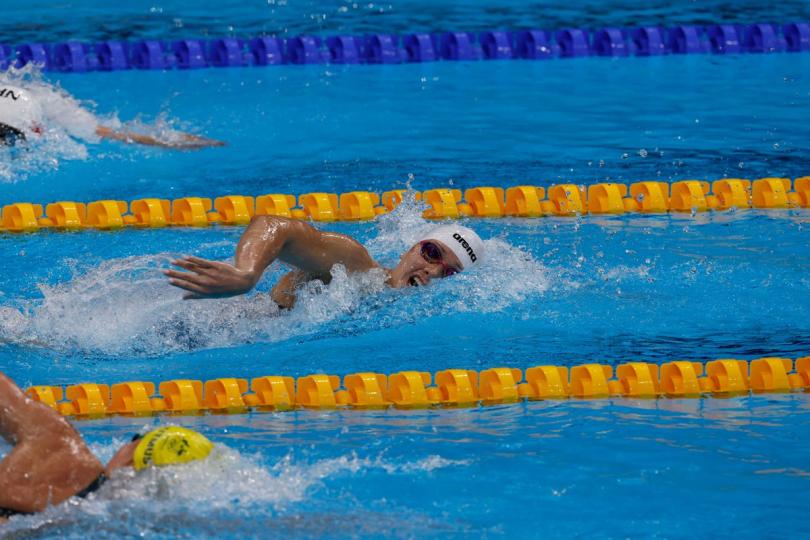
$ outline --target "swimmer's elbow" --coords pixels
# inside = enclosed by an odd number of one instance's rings
[[[266,215],[254,215],[249,222],[249,228],[256,228],[268,230],[277,230],[283,228],[287,228],[294,221],[280,216]]]
[[[318,231],[304,221],[287,218],[279,216],[265,215],[258,215],[252,217],[247,229],[260,231],[270,237],[277,238],[281,238],[285,241],[292,239],[304,239]]]

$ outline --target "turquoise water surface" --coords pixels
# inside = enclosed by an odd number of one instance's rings
[[[810,355],[810,258],[807,251],[810,215],[806,210],[734,211],[722,213],[466,221],[486,239],[488,255],[481,268],[425,288],[393,291],[376,276],[347,276],[337,268],[330,286],[307,289],[292,313],[280,313],[264,294],[284,269],[272,267],[254,295],[226,300],[183,301],[159,273],[179,253],[227,260],[243,229],[226,227],[0,236],[0,369],[21,385],[291,375],[507,366],[742,358]],[[63,87],[103,122],[155,133],[177,128],[225,140],[227,147],[184,152],[69,140],[57,125],[32,151],[8,151],[0,157],[1,203],[279,193],[534,184],[808,176],[810,54],[450,63],[391,66],[292,66],[196,71],[10,75],[12,81]],[[801,537],[810,533],[803,510],[810,474],[810,399],[800,393],[717,399],[536,402],[485,408],[414,411],[306,411],[183,418],[113,418],[75,423],[102,459],[145,425],[176,422],[199,429],[218,444],[217,458],[187,467],[115,478],[93,497],[0,525],[0,536],[22,538],[109,537],[665,537]],[[752,3],[667,4],[579,3],[544,7],[521,3],[416,6],[355,4],[269,3],[194,8],[134,3],[121,8],[37,3],[7,19],[42,21],[5,30],[11,43],[57,36],[80,39],[254,35],[274,26],[291,34],[491,28],[775,21],[809,19],[804,3],[785,3],[777,14]],[[430,226],[413,204],[371,222],[317,226],[358,237],[378,261],[390,266]]]

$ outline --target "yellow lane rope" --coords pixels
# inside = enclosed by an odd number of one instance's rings
[[[367,372],[345,375],[342,383],[337,375],[317,374],[300,377],[264,376],[252,379],[224,378],[205,381],[191,380],[171,380],[158,383],[135,381],[112,384],[85,383],[66,386],[32,386],[25,391],[28,395],[67,416],[96,417],[111,415],[127,415],[225,413],[243,413],[250,409],[287,410],[298,408],[330,409],[337,408],[373,409],[487,405],[516,402],[521,400],[588,399],[615,397],[638,398],[663,398],[728,397],[752,393],[810,392],[810,356],[795,359],[771,357],[752,360],[722,359],[706,362],[676,361],[660,364],[633,362],[612,366],[592,363],[570,367],[541,365],[522,370],[514,368],[493,368],[479,372],[462,369],[449,369],[435,373],[404,371],[389,375]]]
[[[810,175],[792,180],[785,178],[764,178],[753,180],[725,178],[714,181],[685,180],[672,183],[647,181],[629,184],[599,183],[590,185],[558,184],[548,188],[526,185],[507,188],[475,187],[465,191],[440,188],[414,194],[428,206],[423,215],[430,219],[566,216],[589,214],[657,213],[760,208],[767,209],[810,208]],[[12,232],[32,232],[41,230],[114,229],[129,227],[159,228],[168,226],[203,227],[211,224],[246,225],[254,215],[271,215],[325,222],[369,220],[391,211],[403,201],[405,190],[392,190],[379,194],[366,191],[354,191],[340,194],[319,192],[302,194],[297,197],[289,194],[267,194],[256,197],[232,195],[215,198],[185,197],[173,200],[149,198],[130,201],[103,200],[86,203],[62,201],[45,205],[23,202],[4,205],[0,219],[0,230]]]

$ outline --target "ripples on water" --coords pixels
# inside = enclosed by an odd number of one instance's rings
[[[392,290],[384,286],[382,271],[349,276],[338,266],[328,287],[316,281],[303,289],[297,306],[290,312],[280,312],[266,294],[285,268],[273,266],[255,294],[228,299],[188,301],[161,274],[173,257],[185,252],[216,259],[231,258],[240,229],[154,233],[135,230],[116,234],[86,232],[78,236],[85,256],[76,262],[74,249],[60,241],[62,233],[31,236],[23,249],[33,264],[32,282],[8,275],[0,315],[0,337],[15,351],[96,358],[163,357],[223,348],[236,358],[251,350],[266,358],[297,357],[300,347],[327,348],[318,357],[340,373],[348,371],[344,352],[354,347],[377,347],[377,340],[388,343],[380,352],[386,359],[401,356],[429,368],[445,368],[446,360],[428,353],[434,340],[454,342],[458,357],[489,367],[494,356],[500,363],[521,367],[543,359],[568,365],[588,358],[611,363],[640,359],[662,361],[679,357],[703,360],[730,355],[747,358],[765,354],[803,356],[810,308],[798,292],[810,290],[806,261],[794,258],[795,249],[803,243],[807,221],[802,212],[749,212],[694,217],[658,216],[469,222],[486,238],[487,254],[479,268],[425,288]],[[372,224],[332,226],[364,240],[374,257],[388,267],[433,224],[421,219],[418,206],[406,205]],[[311,358],[293,370],[324,369]],[[140,238],[150,234],[150,247],[145,254]],[[509,343],[509,354],[501,354],[500,343]]]
[[[358,33],[395,33],[451,31],[480,31],[503,28],[625,27],[713,23],[740,24],[804,21],[810,20],[810,9],[804,1],[788,0],[780,3],[777,15],[772,6],[751,0],[732,2],[717,0],[702,2],[656,0],[642,3],[626,0],[565,2],[558,0],[544,2],[509,0],[438,3],[425,0],[410,1],[356,2],[341,0],[292,2],[273,0],[248,6],[242,2],[202,0],[191,7],[182,2],[172,1],[155,2],[140,0],[115,6],[98,2],[65,5],[51,1],[25,4],[25,9],[11,9],[8,17],[0,25],[0,31],[10,43],[45,41],[129,39],[180,39],[234,36]]]
[[[462,367],[620,361],[806,355],[810,319],[806,212],[749,212],[704,215],[477,221],[492,255],[481,270],[421,290],[382,291],[379,276],[349,277],[337,270],[332,285],[310,289],[293,313],[280,315],[262,295],[279,272],[272,271],[256,296],[213,302],[183,302],[158,273],[176,253],[190,253],[221,259],[230,258],[239,230],[225,229],[15,236],[0,246],[1,260],[26,263],[0,275],[0,367],[21,384],[220,377]],[[88,145],[55,132],[53,145],[0,162],[3,200],[49,200],[278,192],[388,190],[415,174],[414,188],[637,180],[807,174],[806,126],[796,121],[807,102],[806,55],[743,56],[543,62],[447,63],[419,66],[196,71],[179,73],[23,74],[39,85],[59,80],[100,122],[128,118],[148,130],[177,127],[219,135],[232,145],[219,151],[179,154],[115,145]],[[308,412],[182,418],[217,442],[219,457],[211,462],[115,479],[87,501],[73,501],[37,516],[15,518],[0,529],[3,538],[170,537],[512,536],[741,537],[809,536],[804,507],[810,450],[807,393],[726,399],[541,402],[471,410]],[[67,8],[48,3],[8,9],[0,26],[5,42],[202,37],[233,35],[434,31],[447,29],[773,22],[810,19],[806,2],[782,2],[778,15],[765,3],[543,3],[509,2],[439,6],[434,3],[268,3],[262,7],[202,2],[194,13],[174,2],[134,2],[116,8],[87,2]],[[429,226],[411,206],[397,213],[372,224],[335,224],[328,227],[360,237],[388,265]],[[106,460],[132,432],[167,420],[113,418],[76,423],[97,454]]]
[[[163,537],[178,535],[227,537],[235,526],[246,535],[298,537],[321,535],[330,537],[391,535],[397,537],[451,535],[522,535],[539,532],[554,538],[585,531],[598,535],[620,530],[632,536],[645,536],[656,531],[681,531],[684,535],[708,533],[714,526],[708,517],[721,513],[734,519],[728,530],[768,536],[786,528],[798,534],[803,531],[800,494],[810,479],[805,458],[809,449],[806,436],[810,407],[806,394],[731,399],[566,401],[455,410],[366,412],[306,412],[182,419],[184,424],[201,430],[218,443],[213,459],[187,466],[118,475],[87,500],[69,502],[38,516],[15,518],[2,532],[9,538],[76,537],[91,526],[99,537],[146,534]],[[132,431],[141,429],[141,420],[121,418],[77,423],[101,459],[108,459]],[[651,493],[667,493],[660,501]],[[589,519],[575,519],[587,510]]]

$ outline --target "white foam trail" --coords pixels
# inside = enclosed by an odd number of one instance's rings
[[[198,503],[203,512],[216,508],[229,508],[235,498],[244,503],[268,503],[279,509],[289,504],[306,500],[310,490],[329,478],[345,473],[354,474],[374,469],[381,469],[389,474],[429,474],[435,470],[455,466],[470,465],[470,460],[455,460],[432,455],[413,461],[398,463],[387,460],[381,456],[361,457],[355,453],[316,461],[312,463],[300,461],[290,453],[271,467],[264,467],[255,459],[222,445],[216,445],[214,452],[205,460],[174,467],[149,468],[137,473],[134,469],[123,469],[110,480],[110,484],[95,499],[101,501],[120,500],[152,502],[163,499],[177,503]]]
[[[163,254],[110,260],[65,283],[54,285],[39,285],[44,299],[32,303],[17,312],[6,307],[0,314],[0,339],[21,344],[37,345],[60,350],[93,352],[127,355],[148,355],[226,346],[259,341],[276,341],[312,331],[319,325],[353,309],[362,298],[371,292],[379,292],[385,285],[382,271],[348,276],[343,268],[335,267],[333,282],[328,288],[319,282],[310,283],[301,290],[295,310],[279,318],[280,310],[266,293],[222,299],[182,300],[182,291],[171,286],[159,270],[169,267],[172,256]]]
[[[275,342],[313,333],[324,335],[332,333],[375,331],[382,327],[400,326],[432,316],[464,312],[488,312],[499,311],[545,291],[549,281],[544,267],[529,254],[499,239],[485,240],[488,256],[472,271],[459,274],[451,279],[434,281],[429,287],[394,290],[385,286],[385,272],[381,270],[349,275],[341,265],[333,269],[331,283],[311,282],[299,292],[295,308],[288,312],[281,311],[266,293],[222,299],[183,300],[181,291],[169,285],[160,270],[169,267],[172,255],[164,254],[114,259],[75,275],[70,281],[54,285],[40,284],[43,299],[35,301],[17,301],[18,309],[0,308],[0,341],[44,347],[61,351],[111,355],[161,355],[169,352],[241,345],[254,342]],[[416,238],[435,225],[422,219],[417,209],[407,207],[379,220],[379,234],[367,244],[376,260],[393,265]],[[263,284],[274,282],[281,273],[274,266]]]
[[[90,156],[88,144],[100,142],[95,130],[99,125],[149,135],[166,143],[183,142],[185,133],[174,128],[179,122],[162,110],[152,122],[139,117],[123,124],[115,114],[96,114],[97,104],[88,100],[79,101],[57,85],[46,82],[37,68],[30,64],[20,69],[11,68],[7,71],[0,73],[0,85],[18,86],[27,90],[46,112],[47,120],[41,135],[28,138],[27,143],[10,148],[0,145],[0,181],[18,181],[38,172],[58,169],[63,160],[86,160]],[[121,159],[120,154],[108,154],[111,158]],[[105,107],[114,107],[118,104],[107,103]],[[105,154],[99,154],[98,158],[104,158]]]
[[[355,453],[309,462],[289,454],[271,466],[262,465],[260,456],[250,457],[218,443],[211,455],[205,460],[172,467],[149,468],[137,473],[134,469],[120,469],[96,492],[84,499],[74,498],[39,515],[15,517],[7,526],[0,525],[0,531],[27,530],[45,523],[80,521],[82,516],[102,519],[134,511],[145,514],[152,519],[182,515],[187,518],[204,518],[215,510],[251,512],[251,508],[266,512],[268,508],[280,513],[310,497],[325,481],[340,475],[358,475],[378,468],[390,475],[411,475],[430,474],[436,470],[449,467],[471,465],[471,460],[455,460],[436,455],[429,455],[413,461],[395,462],[379,456],[360,457]],[[91,444],[91,450],[107,460],[124,441],[117,440],[105,445]]]
[[[13,68],[0,74],[0,85],[11,85],[25,88],[48,112],[49,121],[40,137],[30,137],[26,144],[11,148],[0,146],[0,181],[14,181],[25,178],[29,174],[44,170],[57,169],[62,160],[87,160],[88,152],[83,140],[95,140],[95,127],[104,121],[108,123],[117,123],[115,118],[100,119],[93,114],[94,104],[80,102],[55,85],[50,84],[43,80],[41,72],[32,65],[28,65],[18,70]]]

